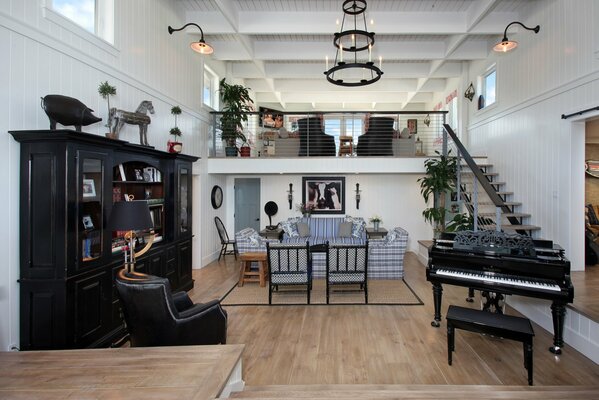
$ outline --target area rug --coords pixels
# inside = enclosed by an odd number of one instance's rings
[[[424,304],[405,280],[372,280],[368,282],[368,305],[420,305]],[[264,287],[260,287],[258,283],[245,283],[243,287],[233,286],[221,300],[221,305],[226,306],[268,305],[268,284]],[[348,305],[365,304],[364,297],[364,292],[359,290],[358,286],[334,286],[330,295],[330,304],[337,305]],[[272,305],[306,305],[306,292],[304,288],[285,287],[281,286],[278,292],[273,292]],[[313,280],[313,287],[311,293],[310,305],[326,305],[326,283],[324,279]]]

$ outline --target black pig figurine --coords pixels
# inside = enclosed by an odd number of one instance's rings
[[[71,125],[75,126],[76,131],[81,132],[81,127],[86,126],[103,120],[92,114],[93,110],[89,108],[79,100],[71,97],[60,95],[51,94],[41,98],[41,105],[50,120],[50,130],[56,130],[56,122],[66,126]]]

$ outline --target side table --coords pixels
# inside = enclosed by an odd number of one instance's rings
[[[271,229],[273,230],[266,229],[260,230],[259,235],[266,238],[267,239],[276,239],[281,240],[283,235],[283,230],[282,228],[279,228],[275,229]]]
[[[381,239],[385,238],[388,232],[388,230],[384,228],[379,227],[378,231],[376,229],[367,227],[366,230],[366,234],[368,239]]]

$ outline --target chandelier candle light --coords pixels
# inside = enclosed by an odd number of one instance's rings
[[[368,32],[365,14],[367,4],[365,0],[347,0],[343,2],[344,15],[339,32],[334,33],[333,43],[337,50],[333,66],[329,69],[328,55],[326,59],[326,69],[324,73],[328,81],[336,85],[350,87],[369,85],[381,79],[382,56],[379,56],[379,66],[377,67],[372,60],[372,48],[375,42],[374,32]],[[349,20],[353,19],[353,29],[344,30],[347,15]],[[360,15],[362,17],[363,29],[358,29],[358,21]],[[344,51],[351,53],[344,62]]]

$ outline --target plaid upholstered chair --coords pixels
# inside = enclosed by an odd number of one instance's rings
[[[330,287],[333,285],[338,285],[359,284],[364,293],[366,305],[368,302],[368,290],[367,286],[368,272],[368,241],[363,245],[332,244],[328,248],[326,262],[327,263],[326,278],[326,301],[329,305]]]
[[[310,304],[310,292],[312,288],[312,273],[311,256],[308,241],[304,244],[292,244],[266,243],[269,272],[269,304],[272,304],[272,291],[279,291],[279,286],[288,285],[295,285],[306,286],[307,298],[307,304]]]

